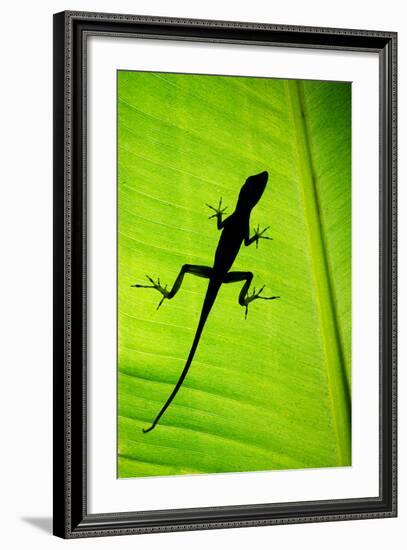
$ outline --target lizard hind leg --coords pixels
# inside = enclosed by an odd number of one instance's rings
[[[156,290],[161,293],[162,297],[157,307],[158,310],[165,299],[172,299],[181,287],[185,273],[189,273],[199,277],[210,278],[212,273],[212,267],[189,264],[184,264],[181,269],[171,289],[172,290],[167,290],[167,285],[162,286],[159,278],[155,282],[149,275],[145,275],[151,284],[147,285],[139,284],[130,285],[133,287],[140,288],[151,288]]]
[[[245,307],[245,319],[247,318],[248,310],[248,305],[253,301],[257,299],[271,300],[281,298],[278,296],[261,296],[265,286],[264,284],[257,293],[254,287],[252,294],[249,294],[249,290],[253,277],[253,272],[241,272],[237,271],[235,272],[231,272],[226,275],[223,281],[225,283],[231,283],[235,282],[246,281],[245,282],[239,294],[238,302],[241,306]]]

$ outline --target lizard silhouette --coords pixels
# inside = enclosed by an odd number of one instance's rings
[[[159,278],[156,283],[152,278],[147,275],[150,285],[135,284],[130,286],[140,288],[153,288],[163,295],[157,307],[157,310],[165,299],[172,299],[180,288],[185,274],[189,273],[201,277],[209,279],[206,295],[203,304],[199,321],[191,348],[186,362],[178,381],[173,390],[152,424],[148,429],[143,429],[144,434],[153,430],[166,410],[174,399],[182,384],[192,363],[204,326],[222,284],[244,281],[238,300],[239,304],[245,308],[245,319],[247,315],[249,303],[256,299],[273,300],[280,296],[261,296],[264,289],[264,285],[256,292],[255,288],[250,296],[249,289],[254,273],[247,271],[230,271],[243,242],[247,247],[255,242],[257,247],[260,239],[273,240],[264,234],[270,227],[266,227],[261,232],[259,226],[254,230],[254,234],[251,238],[249,226],[251,211],[259,201],[265,189],[268,179],[268,172],[264,171],[256,175],[249,176],[241,188],[234,212],[225,219],[222,219],[227,207],[222,208],[222,198],[217,208],[207,205],[214,213],[209,218],[217,218],[217,229],[222,231],[215,254],[213,267],[187,264],[183,265],[171,289],[167,291],[167,285],[162,286]]]

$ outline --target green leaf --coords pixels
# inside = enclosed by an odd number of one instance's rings
[[[322,82],[236,77],[200,76],[119,71],[118,78],[118,477],[342,466],[351,464],[351,91],[349,83]],[[145,280],[145,273],[171,286],[183,264],[211,265],[220,234],[206,204],[216,205],[221,197],[232,213],[241,186],[248,176],[266,170],[270,173],[266,191],[252,214],[251,226],[270,227],[273,241],[261,240],[258,246],[242,247],[232,270],[253,271],[255,287],[266,285],[264,295],[280,295],[281,300],[251,302],[247,321],[237,299],[242,283],[223,285],[206,323],[192,366],[180,390],[154,430],[144,434],[171,393],[184,366],[195,333],[208,281],[186,274],[180,293],[156,310],[161,295],[154,290],[130,287]]]

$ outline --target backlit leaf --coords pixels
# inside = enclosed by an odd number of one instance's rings
[[[350,464],[351,320],[351,105],[350,84],[256,78],[200,76],[119,71],[118,80],[118,477],[341,466]],[[206,324],[193,363],[181,389],[155,429],[144,434],[173,389],[184,366],[195,333],[208,281],[186,274],[180,292],[157,311],[160,295],[155,290],[132,288],[132,284],[146,282],[145,274],[171,286],[184,263],[212,266],[219,235],[206,203],[216,205],[221,197],[232,213],[240,188],[247,176],[267,170],[270,178],[265,193],[252,214],[251,226],[269,227],[273,240],[242,248],[232,269],[254,272],[253,286],[267,285],[263,293],[282,296],[280,300],[266,301],[258,300],[250,304],[247,321],[237,300],[242,283],[223,285]]]

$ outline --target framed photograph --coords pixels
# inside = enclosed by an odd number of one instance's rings
[[[54,15],[54,535],[66,538],[389,517],[396,514],[396,33],[76,12],[65,12]]]

